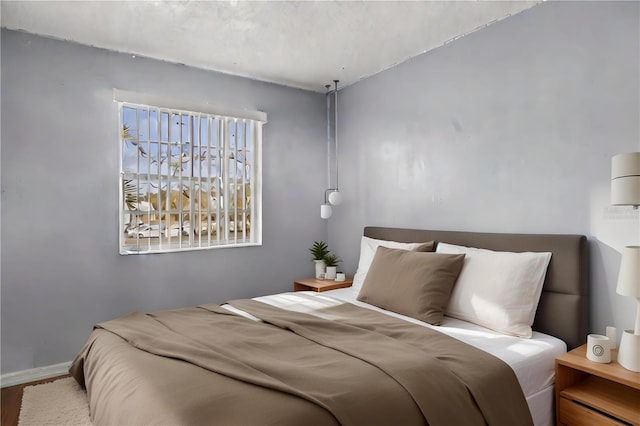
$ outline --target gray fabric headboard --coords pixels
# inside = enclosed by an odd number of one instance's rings
[[[552,235],[481,233],[453,231],[424,230],[380,227],[365,227],[364,235],[370,238],[402,242],[420,242],[433,241],[501,251],[522,252],[526,251],[539,252],[543,251],[552,253],[534,323],[533,329],[559,338],[565,341],[569,350],[585,343],[588,329],[589,289],[587,243],[586,237],[581,235]]]

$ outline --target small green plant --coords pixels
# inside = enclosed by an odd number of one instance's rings
[[[327,253],[324,257],[323,259],[325,263],[326,266],[337,266],[337,264],[341,262],[341,259],[336,255],[332,253]]]
[[[309,250],[312,254],[313,256],[313,260],[322,260],[331,252],[329,252],[327,244],[323,241],[315,241],[312,246]]]

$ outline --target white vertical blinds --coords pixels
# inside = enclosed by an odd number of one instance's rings
[[[120,254],[135,254],[165,252],[261,244],[261,139],[263,121],[246,118],[232,117],[119,101],[121,170],[120,175]]]

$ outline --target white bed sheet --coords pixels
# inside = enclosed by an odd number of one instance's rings
[[[550,425],[554,423],[554,396],[555,358],[566,352],[566,344],[558,338],[534,331],[532,338],[528,339],[504,335],[474,324],[445,316],[441,326],[434,326],[406,316],[392,312],[356,300],[358,292],[352,288],[344,288],[321,293],[311,292],[284,293],[254,298],[259,301],[290,310],[307,313],[341,303],[340,300],[349,302],[359,306],[378,311],[413,323],[432,328],[494,355],[510,365],[518,379],[529,405],[535,425]],[[249,317],[252,316],[225,305],[229,309]]]

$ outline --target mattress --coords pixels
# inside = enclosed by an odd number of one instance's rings
[[[434,329],[489,353],[506,362],[514,371],[523,390],[536,425],[553,424],[553,388],[555,372],[555,358],[566,352],[566,344],[560,339],[534,331],[532,338],[528,339],[510,336],[498,333],[475,324],[445,316],[443,323],[439,326],[434,326],[403,315],[381,309],[356,300],[358,292],[352,288],[344,288],[320,293],[313,292],[287,293],[258,297],[254,300],[290,310],[308,313],[339,304],[345,301],[359,306],[377,311],[417,324]],[[300,293],[313,296],[313,303],[306,297],[299,297]],[[250,316],[241,312],[237,312],[246,316]]]

